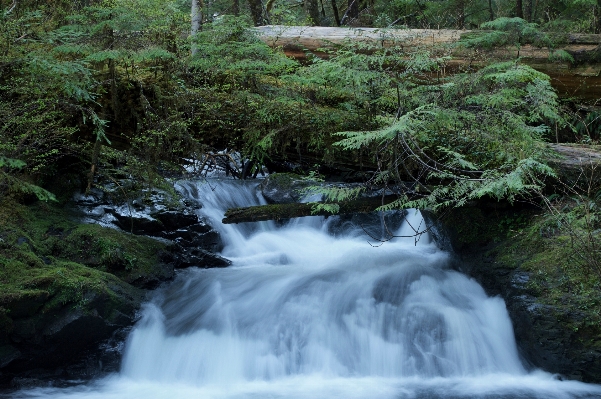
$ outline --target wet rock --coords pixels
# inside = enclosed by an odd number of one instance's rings
[[[131,326],[135,320],[136,312],[145,296],[144,292],[116,279],[105,291],[87,291],[78,303],[70,302],[55,310],[52,298],[46,297],[43,310],[33,313],[29,312],[11,313],[14,321],[8,336],[0,333],[0,343],[3,339],[7,344],[0,344],[0,366],[4,380],[13,380],[12,384],[19,387],[31,384],[38,387],[41,380],[62,374],[64,365],[73,364],[85,351],[95,348],[98,343],[110,337],[117,330]]]
[[[151,215],[154,218],[161,222],[165,230],[176,230],[186,228],[199,222],[198,215],[181,212],[171,211],[167,211],[165,212],[155,213]]]
[[[5,302],[0,305],[10,310],[10,316],[14,319],[32,316],[42,307],[49,297],[49,293],[45,291],[31,291],[17,297],[6,299]]]
[[[118,370],[126,330],[136,321],[136,313],[145,297],[146,290],[153,289],[174,276],[174,268],[197,267],[227,267],[232,262],[214,253],[224,246],[219,233],[194,213],[194,209],[186,208],[181,200],[160,192],[137,198],[124,198],[94,188],[89,195],[75,195],[73,205],[80,219],[85,222],[152,237],[153,239],[135,239],[145,248],[152,247],[158,241],[168,244],[165,248],[142,252],[146,262],[147,252],[156,254],[160,250],[158,261],[147,264],[131,255],[136,253],[116,245],[100,252],[86,253],[85,249],[73,252],[64,242],[75,239],[72,229],[50,226],[44,236],[54,241],[54,252],[40,263],[56,263],[65,258],[106,273],[101,283],[89,285],[81,291],[68,286],[48,290],[40,289],[24,290],[17,295],[3,297],[0,303],[0,387],[16,387],[39,386],[51,381],[55,385],[61,380],[92,378],[105,372]],[[97,237],[92,233],[80,233],[87,245],[93,245]],[[38,242],[21,236],[19,245],[34,247]],[[113,238],[102,241],[105,245],[119,243],[120,233],[111,234]]]
[[[214,253],[198,248],[186,248],[177,243],[172,246],[169,252],[164,253],[162,257],[163,261],[173,264],[175,268],[199,267],[201,268],[226,267],[232,265],[231,261]]]
[[[489,295],[497,295],[503,298],[513,325],[519,352],[525,364],[531,368],[539,368],[549,372],[558,374],[564,378],[597,383],[601,382],[601,352],[590,346],[591,338],[586,331],[578,331],[573,328],[585,316],[569,306],[541,304],[529,283],[533,277],[531,273],[520,268],[520,262],[512,266],[499,259],[504,255],[496,249],[503,248],[502,243],[478,229],[479,224],[491,223],[489,218],[466,219],[466,231],[462,234],[463,227],[458,225],[447,226],[457,259],[456,268],[477,280]]]
[[[295,203],[300,201],[303,196],[303,189],[318,183],[303,179],[298,175],[287,173],[277,173],[269,176],[261,183],[260,188],[261,192],[268,203],[276,204]]]
[[[95,192],[90,195],[77,194],[74,198],[75,206],[82,212],[84,222],[93,223],[115,228],[138,235],[143,235],[164,238],[171,241],[177,241],[182,247],[198,247],[207,251],[218,252],[224,247],[219,233],[192,211],[199,206],[192,207],[181,200],[175,200],[172,195],[165,192],[155,191],[149,196],[135,199],[124,204],[119,197],[111,199],[110,195],[100,192]],[[154,282],[144,282],[144,286],[155,286]]]
[[[437,228],[447,237],[441,244],[454,255],[454,267],[477,280],[489,295],[503,297],[513,325],[519,352],[525,364],[531,368],[539,368],[552,373],[556,373],[564,378],[601,383],[601,354],[599,345],[598,326],[587,326],[587,313],[591,309],[581,309],[575,305],[578,294],[559,290],[552,286],[558,283],[534,272],[533,263],[538,257],[548,253],[541,242],[531,235],[539,209],[526,207],[495,207],[473,202],[472,206],[452,210],[439,220]],[[564,296],[562,300],[549,299],[548,292],[555,292]],[[509,221],[527,220],[524,225],[513,223],[509,228],[505,223]],[[552,266],[555,259],[551,256],[542,258]],[[562,260],[557,258],[556,268],[560,269]]]
[[[6,366],[13,361],[21,357],[21,352],[13,346],[9,344],[0,345],[0,369]]]
[[[138,235],[144,235],[155,236],[160,235],[161,232],[165,230],[163,224],[158,220],[143,216],[137,216],[137,217],[120,214],[114,209],[107,208],[104,212],[111,214],[115,217],[115,225],[125,231]]]
[[[203,222],[200,223],[191,225],[187,227],[187,230],[192,231],[199,233],[206,233],[215,231],[212,227],[207,224]]]

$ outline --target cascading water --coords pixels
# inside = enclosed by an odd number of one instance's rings
[[[543,372],[526,372],[519,359],[510,321],[501,298],[488,298],[480,286],[462,274],[445,268],[448,256],[424,235],[416,244],[413,238],[397,239],[378,247],[371,246],[361,226],[337,219],[307,218],[279,227],[270,222],[229,226],[218,223],[227,207],[255,205],[261,201],[252,185],[235,182],[214,183],[213,187],[190,181],[179,183],[180,192],[203,203],[202,213],[220,229],[226,246],[222,254],[233,261],[233,266],[223,269],[187,269],[165,288],[157,291],[152,301],[143,308],[143,316],[128,340],[121,373],[87,385],[65,389],[37,389],[19,393],[21,397],[119,398],[312,398],[588,398],[601,397],[601,387],[574,382],[562,382]],[[395,235],[411,235],[412,227],[423,222],[419,213],[411,210]]]

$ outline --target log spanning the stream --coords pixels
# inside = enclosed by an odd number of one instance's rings
[[[313,212],[314,205],[318,203],[297,203],[275,204],[228,209],[225,213],[222,223],[227,224],[273,220],[278,220],[310,216],[330,216],[333,214],[325,210],[320,210]],[[363,198],[337,203],[339,210],[338,214],[367,213],[376,211],[378,207],[390,203],[399,197],[393,195],[389,195],[384,197],[375,197]]]
[[[451,46],[465,37],[483,34],[483,31],[458,30],[400,29],[313,27],[268,25],[256,28],[262,41],[272,47],[281,47],[286,55],[298,59],[307,58],[307,53],[311,52],[319,56],[328,56],[322,49],[332,50],[345,43],[369,44],[379,47],[413,47],[420,46],[425,48],[449,45],[448,52],[453,58],[440,73],[444,74],[455,73],[465,67],[481,67],[491,62],[516,59],[517,51],[515,46],[486,51]],[[601,34],[569,34],[564,44],[559,47],[572,55],[576,61],[575,63],[551,61],[549,57],[549,50],[531,45],[525,45],[520,48],[519,55],[524,63],[551,76],[553,84],[561,96],[578,97],[585,100],[597,100],[601,91]]]

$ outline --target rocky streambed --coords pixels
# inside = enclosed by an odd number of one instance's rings
[[[0,228],[0,388],[14,388],[50,384],[64,384],[87,379],[118,370],[124,341],[148,292],[174,277],[177,269],[191,267],[226,267],[230,261],[216,254],[222,247],[220,234],[194,212],[201,204],[184,202],[175,191],[145,190],[131,192],[125,197],[121,188],[117,185],[93,190],[86,194],[77,194],[62,207],[38,202],[27,206],[6,202],[0,210],[5,221]]]
[[[7,222],[0,231],[0,259],[2,263],[0,306],[0,387],[10,389],[47,384],[69,384],[118,370],[124,341],[148,292],[173,277],[179,267],[226,267],[231,262],[216,254],[223,246],[220,235],[196,211],[202,204],[183,201],[174,191],[150,190],[122,197],[118,187],[78,195],[64,208],[59,209],[42,203],[27,207],[16,205],[0,209]],[[481,203],[454,211],[439,221],[429,217],[437,226],[436,236],[440,244],[455,253],[454,267],[476,279],[490,295],[499,295],[505,300],[524,363],[533,368],[541,368],[567,378],[601,383],[601,329],[598,310],[599,289],[592,286],[586,294],[570,287],[579,277],[570,274],[569,251],[560,234],[541,234],[542,220],[536,209]],[[292,176],[272,175],[259,188],[269,203],[289,203],[301,200],[299,192],[309,184]],[[342,216],[332,227],[349,222],[361,225],[373,225],[373,213]],[[386,218],[391,227],[401,219],[397,213]],[[555,284],[567,274],[573,279],[567,284]]]

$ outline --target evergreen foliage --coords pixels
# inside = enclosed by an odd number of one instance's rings
[[[234,17],[226,15],[203,21],[202,30],[190,37],[188,6],[183,3],[148,0],[93,1],[86,7],[63,4],[55,10],[20,3],[15,12],[3,13],[0,40],[5,44],[0,60],[0,149],[6,158],[24,160],[22,169],[5,168],[7,176],[42,183],[64,167],[110,175],[126,172],[152,183],[159,169],[177,169],[188,159],[202,157],[204,153],[227,148],[261,164],[272,158],[309,157],[314,163],[363,163],[377,170],[369,184],[385,185],[410,179],[410,187],[393,206],[446,207],[484,196],[513,200],[542,186],[542,180],[554,173],[544,165],[545,153],[543,142],[550,137],[550,129],[567,125],[547,76],[519,63],[519,49],[527,44],[548,48],[553,59],[569,59],[570,55],[554,50],[566,35],[543,32],[550,25],[535,23],[536,18],[517,18],[499,7],[494,19],[476,11],[471,16],[454,13],[445,21],[435,16],[447,10],[443,4],[403,2],[377,5],[383,13],[402,9],[415,15],[403,19],[410,27],[437,21],[448,27],[478,23],[485,32],[464,39],[463,46],[483,49],[499,46],[516,46],[518,59],[445,77],[441,72],[451,60],[451,48],[382,47],[350,42],[323,58],[309,55],[309,61],[301,65],[261,42],[249,27],[249,16]],[[483,5],[475,1],[452,5],[466,11],[479,9]],[[340,199],[345,195],[334,191],[327,196]]]

